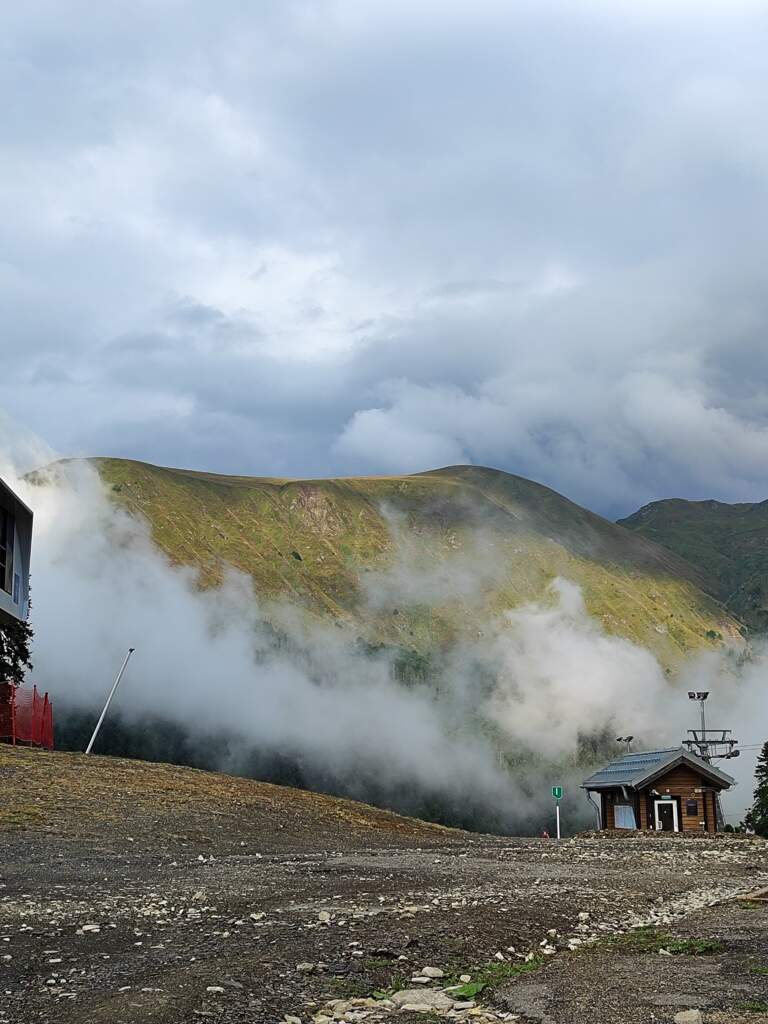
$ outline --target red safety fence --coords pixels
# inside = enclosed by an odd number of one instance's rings
[[[47,691],[42,697],[35,687],[16,687],[8,683],[0,683],[0,741],[29,744],[53,750],[54,742],[52,704],[49,700]]]

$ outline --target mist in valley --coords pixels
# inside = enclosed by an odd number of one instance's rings
[[[767,722],[761,682],[766,660],[760,653],[709,655],[695,659],[670,680],[651,652],[607,632],[587,614],[579,588],[566,579],[555,579],[545,600],[506,611],[473,640],[461,639],[435,655],[427,679],[404,679],[389,648],[372,649],[350,628],[322,622],[290,605],[261,599],[248,576],[231,569],[218,589],[200,590],[195,570],[171,564],[152,542],[146,525],[113,505],[94,469],[85,462],[68,462],[26,478],[19,474],[19,447],[5,459],[2,475],[35,512],[32,589],[35,638],[31,679],[54,697],[58,747],[82,750],[127,647],[137,648],[97,746],[100,752],[181,762],[352,797],[448,824],[504,833],[532,833],[552,825],[551,784],[565,785],[564,820],[570,831],[593,825],[593,812],[578,786],[591,767],[618,752],[615,736],[633,732],[636,746],[677,745],[696,717],[684,694],[689,686],[712,688],[711,712],[743,740],[763,738]],[[416,571],[405,526],[392,520],[397,552],[390,570],[368,575],[363,586],[370,606],[432,602],[449,586],[471,598],[484,578],[498,571],[480,529],[472,551],[459,552],[430,577]],[[736,821],[751,797],[751,765],[745,756],[738,765],[743,785],[730,797],[726,810]],[[24,458],[50,464],[54,453],[27,449]]]

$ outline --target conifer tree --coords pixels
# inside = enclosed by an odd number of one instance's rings
[[[28,622],[19,620],[11,620],[6,623],[0,623],[0,682],[8,682],[14,684],[21,682],[27,670],[32,668],[30,648],[33,637],[33,631]]]
[[[745,819],[745,824],[759,835],[768,838],[768,741],[766,741],[758,758],[755,772],[756,786],[754,793],[754,802]]]

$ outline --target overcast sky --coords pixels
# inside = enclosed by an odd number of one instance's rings
[[[617,0],[418,0],[135,0],[131,3],[32,0],[6,8],[0,42],[0,306],[2,313],[0,405],[63,454],[111,454],[209,470],[270,475],[408,472],[461,462],[489,464],[535,478],[610,516],[625,513],[654,498],[673,495],[741,500],[768,499],[768,4],[726,0],[622,3]]]

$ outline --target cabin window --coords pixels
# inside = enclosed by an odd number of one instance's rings
[[[614,808],[614,815],[615,827],[618,829],[637,829],[634,808],[631,804],[623,804],[617,803]]]
[[[14,520],[13,515],[5,509],[0,506],[0,587],[10,594],[13,575]]]
[[[695,799],[690,799],[686,801],[686,815],[688,816],[699,817],[699,810],[698,801]]]

